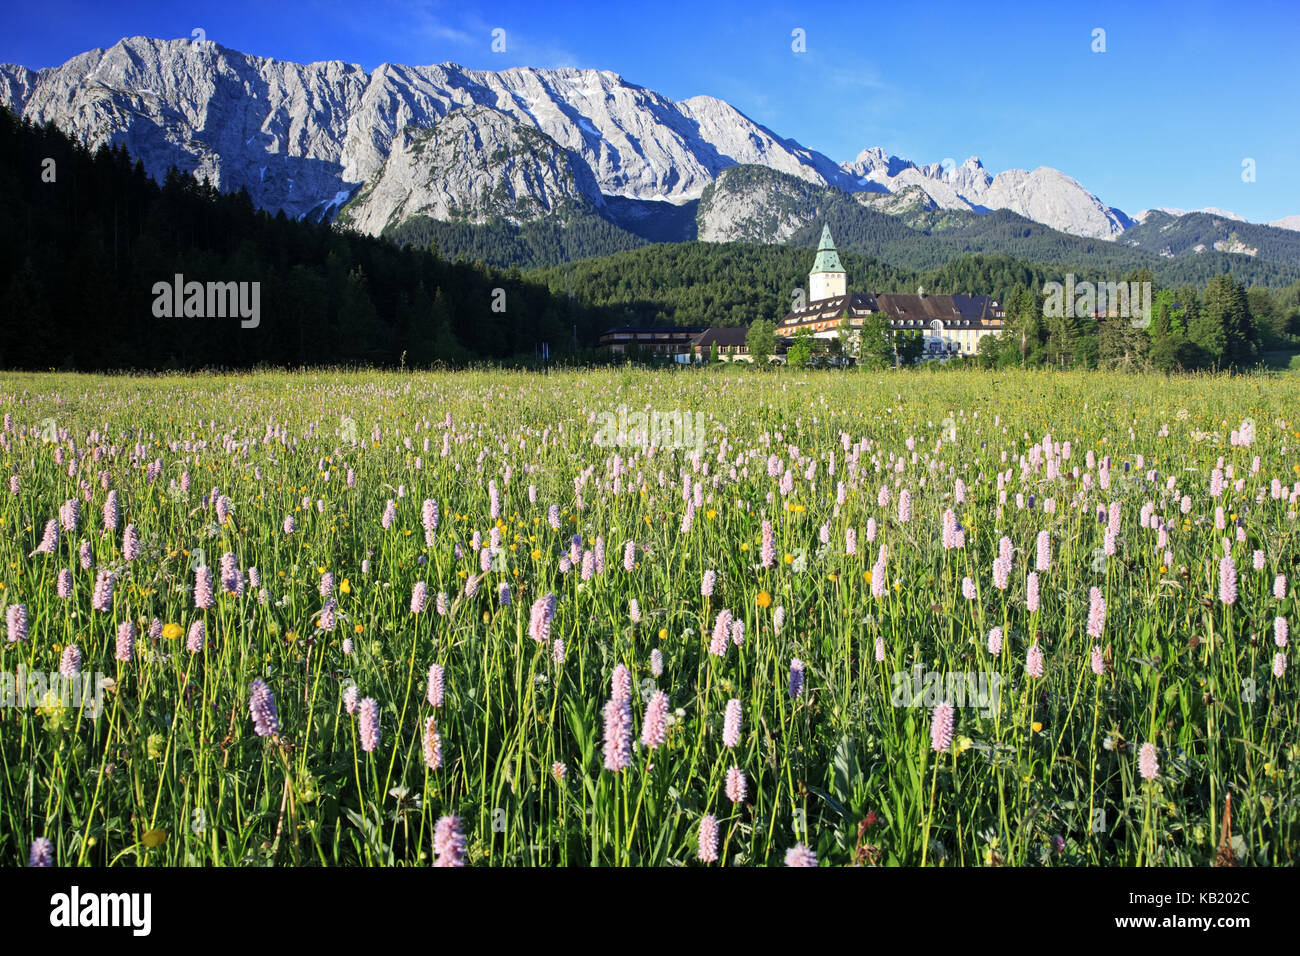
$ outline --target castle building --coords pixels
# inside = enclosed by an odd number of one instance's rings
[[[776,335],[788,339],[807,327],[817,338],[832,339],[838,336],[846,319],[850,329],[861,328],[868,316],[882,312],[891,331],[918,332],[924,337],[923,358],[943,360],[959,355],[972,356],[977,353],[980,338],[1002,331],[1004,312],[999,302],[989,296],[969,294],[943,295],[927,294],[922,287],[914,295],[856,292],[847,292],[847,277],[827,225],[823,230],[809,278],[807,302],[787,313],[777,326]]]

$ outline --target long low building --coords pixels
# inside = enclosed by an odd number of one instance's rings
[[[958,355],[974,355],[983,336],[999,333],[1003,327],[1004,312],[999,302],[990,296],[974,294],[928,294],[921,288],[915,294],[847,293],[846,275],[834,246],[828,227],[824,227],[813,269],[809,276],[809,301],[785,315],[775,331],[778,337],[791,338],[802,329],[810,329],[815,337],[829,339],[838,336],[846,320],[850,330],[861,328],[869,316],[879,313],[886,318],[891,331],[922,333],[924,339],[924,357],[943,359]]]
[[[627,326],[609,329],[601,334],[597,346],[615,354],[624,354],[632,347],[661,356],[690,355],[693,338],[708,330],[703,327],[635,327]]]
[[[721,327],[708,329],[692,340],[695,347],[694,355],[696,363],[708,361],[716,347],[718,360],[725,362],[743,361],[752,363],[754,359],[749,350],[747,339],[749,328],[743,327]],[[785,354],[787,343],[778,336],[773,345],[772,356],[779,356]]]

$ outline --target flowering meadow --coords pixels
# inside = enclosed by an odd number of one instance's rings
[[[1300,848],[1300,740],[1292,628],[1300,563],[1300,386],[1288,378],[1141,378],[1101,373],[796,373],[706,369],[671,372],[277,373],[181,377],[0,376],[0,607],[0,861],[7,865],[1181,865],[1290,863]],[[622,413],[617,433],[596,433],[619,409],[646,412],[654,432]]]

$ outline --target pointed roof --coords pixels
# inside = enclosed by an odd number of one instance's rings
[[[828,223],[824,226],[813,268],[810,274],[823,273],[844,273],[844,269],[841,263],[830,233]]]

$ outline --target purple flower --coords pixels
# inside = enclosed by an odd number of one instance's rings
[[[222,589],[224,593],[231,594],[238,596],[242,595],[244,588],[244,581],[242,573],[238,567],[235,555],[230,552],[223,554],[221,561],[221,575]]]
[[[396,519],[396,506],[394,501],[390,499],[386,502],[385,509],[382,516],[381,523],[382,527],[386,530],[390,528]]]
[[[931,744],[933,751],[941,753],[947,751],[951,744],[953,739],[955,710],[951,704],[945,701],[937,704],[933,710],[931,724]]]
[[[787,851],[784,864],[788,867],[818,867],[817,853],[803,843],[798,843]]]
[[[788,685],[788,691],[791,698],[796,699],[803,695],[805,676],[804,662],[797,658],[793,658],[789,664]]]
[[[52,519],[46,523],[41,541],[29,557],[42,553],[52,554],[57,550],[59,541],[59,523]]]
[[[440,818],[435,825],[433,839],[435,858],[434,867],[464,867],[467,848],[466,840],[461,831],[461,820],[457,817],[448,815]]]
[[[103,613],[108,613],[112,611],[114,596],[114,590],[115,580],[114,575],[106,571],[100,571],[97,578],[92,597],[92,608]]]
[[[1037,537],[1036,570],[1042,572],[1050,571],[1051,559],[1051,546],[1050,533],[1045,530],[1039,532]]]
[[[82,656],[79,648],[74,644],[68,644],[62,651],[60,667],[60,674],[65,678],[72,678],[80,674]]]
[[[632,681],[630,673],[627,667],[620,663],[614,669],[611,676],[611,698],[618,700],[631,700]]]
[[[624,550],[623,565],[626,572],[630,573],[635,570],[635,565],[636,547],[635,542],[630,541],[625,543]]]
[[[1275,655],[1273,663],[1273,673],[1275,677],[1280,679],[1284,677],[1287,663],[1285,653],[1279,651]]]
[[[650,664],[651,672],[654,677],[661,677],[664,665],[662,653],[657,647],[651,651],[650,660]]]
[[[631,696],[621,698],[616,696],[608,701],[604,709],[604,768],[619,773],[631,765],[632,743]]]
[[[361,700],[359,704],[359,730],[362,749],[366,752],[372,752],[378,747],[380,740],[380,725],[379,710],[377,702],[374,698],[368,697]]]
[[[1103,651],[1100,646],[1094,645],[1091,651],[1091,670],[1095,675],[1100,676],[1104,674],[1105,667]]]
[[[211,609],[214,604],[211,571],[205,565],[196,569],[196,574],[194,590],[194,603],[196,608],[203,609]]]
[[[430,665],[427,682],[427,700],[432,707],[437,708],[443,706],[444,696],[444,668],[437,663]]]
[[[38,837],[30,844],[28,867],[54,867],[54,849],[50,840],[45,837]]]
[[[418,614],[424,612],[427,608],[428,602],[427,587],[425,581],[417,581],[414,586],[410,603],[410,610],[412,614]]]
[[[296,522],[292,515],[290,515],[285,517],[283,524],[283,533],[286,535],[291,535],[295,533],[296,529]]]
[[[995,587],[999,590],[1006,590],[1009,584],[1010,566],[1010,562],[1000,555],[999,557],[995,558],[992,565],[993,581]]]
[[[336,625],[337,603],[336,599],[331,596],[326,602],[319,613],[318,622],[318,628],[327,632],[332,632]]]
[[[275,701],[270,688],[258,677],[250,684],[250,712],[256,733],[262,737],[272,736],[278,733],[280,729]]]
[[[1038,572],[1030,572],[1027,578],[1026,589],[1026,600],[1027,610],[1031,613],[1035,613],[1039,610],[1040,604],[1040,590]]]
[[[1026,672],[1028,676],[1035,678],[1042,678],[1044,671],[1044,660],[1042,651],[1040,645],[1036,642],[1027,650],[1026,665]]]
[[[137,530],[133,524],[128,524],[125,529],[123,541],[123,556],[128,562],[137,560],[142,555],[142,547]]]
[[[530,637],[539,643],[547,643],[550,639],[550,630],[557,603],[557,597],[552,593],[548,593],[535,601],[531,607],[528,631]]]
[[[728,610],[724,609],[718,613],[709,650],[713,656],[722,657],[726,654],[728,642],[731,636],[732,615]]]
[[[427,719],[423,739],[423,753],[426,767],[431,770],[436,770],[440,768],[442,762],[441,739],[438,732],[435,718],[431,716]]]
[[[63,530],[75,532],[78,524],[80,508],[80,503],[78,499],[73,498],[66,501],[59,511],[60,520]]]
[[[733,698],[728,701],[725,711],[723,731],[723,745],[729,748],[735,748],[739,742],[742,718],[742,703],[738,698]]]
[[[991,629],[988,638],[987,645],[989,653],[995,656],[999,655],[1001,651],[1003,643],[1003,632],[1002,627],[998,626]]]
[[[871,585],[872,596],[876,598],[884,598],[887,592],[887,553],[884,547],[882,546],[871,572],[872,576]]]
[[[205,628],[203,620],[196,620],[191,626],[188,633],[186,646],[188,652],[195,654],[200,653],[203,649],[205,638]]]
[[[322,599],[327,599],[332,595],[334,588],[334,576],[332,572],[326,571],[322,576],[319,585],[319,592]]]
[[[764,520],[762,526],[761,564],[765,569],[775,566],[777,554],[774,539],[774,532],[770,521]]]
[[[1281,616],[1276,616],[1274,624],[1274,637],[1276,645],[1280,648],[1286,647],[1289,639],[1287,620]]]
[[[105,530],[112,532],[116,532],[119,521],[119,514],[118,495],[115,489],[108,492],[103,508],[103,522]]]
[[[1148,742],[1142,745],[1139,754],[1139,770],[1142,777],[1150,782],[1158,777],[1159,767],[1156,748],[1152,743]]]
[[[1099,639],[1103,632],[1106,616],[1106,605],[1100,589],[1093,586],[1090,590],[1090,606],[1087,627],[1087,634],[1094,639]]]
[[[135,624],[128,620],[122,622],[119,626],[116,637],[115,657],[117,661],[126,663],[132,661],[136,632]]]
[[[26,606],[22,604],[11,605],[6,609],[7,631],[7,640],[11,643],[25,641],[28,636],[28,616]]]
[[[1219,596],[1222,603],[1229,606],[1235,604],[1237,597],[1237,574],[1234,562],[1231,557],[1226,555],[1220,560],[1219,573]]]
[[[349,684],[344,689],[343,696],[343,700],[346,712],[350,715],[356,714],[358,707],[359,688],[354,684]]]
[[[700,822],[697,841],[698,847],[697,856],[700,861],[706,863],[712,863],[718,860],[719,831],[717,819],[711,814],[706,814]]]
[[[725,790],[728,798],[733,804],[743,802],[747,792],[747,782],[744,772],[734,765],[727,771]]]
[[[662,746],[666,740],[668,715],[670,710],[668,696],[662,691],[657,691],[652,697],[645,711],[641,739],[642,745],[652,750]]]
[[[701,594],[705,597],[712,597],[716,582],[716,573],[712,570],[706,570],[703,575],[701,587]]]

